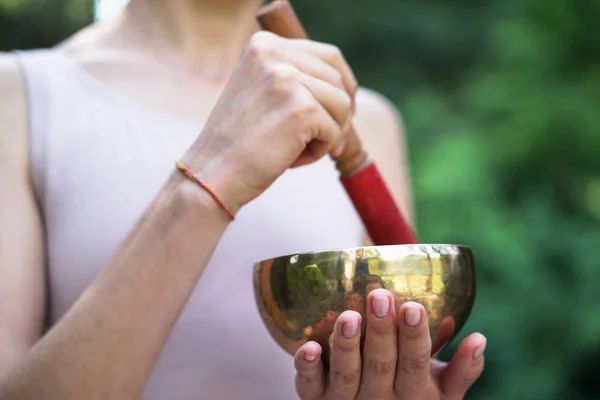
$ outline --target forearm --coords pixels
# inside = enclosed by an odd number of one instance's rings
[[[133,399],[138,397],[169,334],[227,225],[227,218],[210,197],[176,173],[144,214],[122,247],[61,321],[41,340],[35,345],[19,366],[6,376],[0,387],[0,399],[37,399]]]

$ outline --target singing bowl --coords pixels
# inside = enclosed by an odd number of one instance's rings
[[[423,305],[427,313],[432,343],[432,356],[438,353],[463,327],[471,311],[475,297],[475,267],[473,254],[467,246],[439,244],[401,245],[361,247],[294,254],[264,260],[254,264],[253,279],[255,299],[262,319],[271,336],[284,350],[293,355],[301,345],[313,339],[323,346],[323,357],[327,361],[329,350],[329,338],[337,318],[344,310],[355,310],[363,315],[362,331],[364,339],[365,329],[366,299],[369,292],[377,288],[385,288],[394,295],[397,311],[403,302],[414,301]]]

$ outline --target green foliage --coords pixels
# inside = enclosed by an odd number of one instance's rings
[[[312,38],[340,45],[362,84],[383,92],[399,106],[406,123],[421,239],[431,243],[463,243],[473,248],[478,264],[478,295],[472,316],[460,337],[476,330],[488,335],[487,366],[485,374],[470,393],[469,398],[493,400],[574,400],[595,398],[600,389],[592,372],[600,356],[600,297],[596,282],[600,282],[600,268],[594,254],[600,243],[600,135],[598,131],[600,102],[600,0],[518,0],[402,1],[387,0],[299,1],[293,2]],[[91,4],[74,0],[0,0],[0,49],[48,46],[58,41],[91,19]],[[456,345],[456,341],[442,356],[448,357]]]
[[[94,5],[92,0],[0,0],[0,51],[7,51],[19,49],[40,48],[52,46],[64,39],[93,20]]]

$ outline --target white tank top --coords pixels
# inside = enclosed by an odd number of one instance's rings
[[[202,130],[200,125],[155,112],[113,92],[75,62],[52,50],[38,50],[19,53],[28,89],[31,144],[31,168],[34,187],[44,217],[49,283],[49,317],[52,325],[59,320],[111,257],[173,170],[174,164]],[[295,399],[293,359],[272,340],[259,317],[253,296],[252,277],[253,263],[264,258],[298,252],[360,245],[364,228],[339,182],[332,162],[326,158],[317,163],[287,172],[259,198],[242,209],[223,237],[167,342],[141,398],[145,400],[232,399]]]

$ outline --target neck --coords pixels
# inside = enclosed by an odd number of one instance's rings
[[[137,30],[140,38],[139,43],[153,51],[158,58],[167,58],[175,62],[190,75],[209,76],[219,79],[229,74],[237,63],[242,52],[250,37],[258,28],[255,16],[263,0],[131,0],[124,12],[122,20],[126,29]]]

